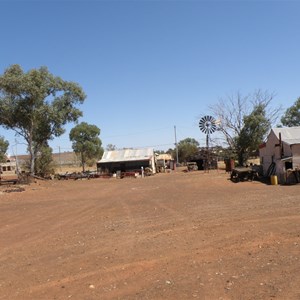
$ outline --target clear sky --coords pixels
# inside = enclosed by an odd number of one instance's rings
[[[0,1],[0,26],[1,30],[0,53],[0,74],[11,64],[20,64],[24,71],[46,65],[50,72],[66,80],[78,82],[88,96],[81,107],[84,116],[79,120],[97,125],[101,130],[100,136],[104,147],[108,144],[115,144],[117,148],[153,146],[156,150],[174,148],[174,125],[176,125],[177,141],[191,136],[205,146],[205,137],[198,127],[199,117],[210,113],[208,107],[228,95],[238,91],[245,95],[259,89],[277,93],[273,105],[282,104],[284,108],[291,106],[300,95],[300,32],[300,1],[123,1],[27,1]],[[50,142],[54,152],[71,150],[68,134],[73,125],[69,124],[65,135]],[[15,138],[13,133],[0,128],[0,134],[10,142],[10,153],[14,150]],[[25,153],[26,149],[18,136],[18,152]]]

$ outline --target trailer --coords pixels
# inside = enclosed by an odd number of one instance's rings
[[[236,167],[231,171],[231,175],[230,176],[231,180],[235,182],[244,181],[251,181],[259,176],[257,170],[251,167]]]

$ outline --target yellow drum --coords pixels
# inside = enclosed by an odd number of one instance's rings
[[[272,175],[271,178],[271,185],[277,185],[278,183],[278,179],[276,175]]]

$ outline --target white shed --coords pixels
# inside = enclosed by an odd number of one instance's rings
[[[283,183],[293,181],[298,181],[297,176],[300,169],[300,127],[287,127],[285,128],[273,128],[270,132],[265,143],[261,145],[259,150],[260,156],[260,161],[263,168],[264,176],[277,175],[279,183]]]

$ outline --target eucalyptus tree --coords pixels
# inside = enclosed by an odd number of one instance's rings
[[[116,150],[116,146],[113,144],[108,144],[105,149],[108,151],[111,151]]]
[[[266,116],[265,106],[263,104],[259,104],[253,108],[253,111],[248,115],[243,117],[243,126],[241,130],[239,135],[235,137],[234,141],[235,143],[235,149],[239,165],[245,164],[250,155],[258,150],[260,144],[262,144],[266,135],[270,130],[271,126],[271,122]]]
[[[100,133],[100,129],[95,125],[91,125],[85,122],[82,122],[71,129],[69,136],[72,143],[72,147],[74,151],[80,158],[81,163],[84,173],[86,164],[91,160],[100,159],[103,153],[103,148],[101,147],[102,143],[99,137]]]
[[[41,146],[35,160],[35,173],[38,174],[43,177],[48,176],[53,173],[54,173],[54,168],[53,155],[52,148],[47,145],[42,145],[44,146]]]
[[[4,74],[0,76],[0,123],[4,128],[13,130],[18,135],[23,137],[26,142],[30,158],[30,172],[34,175],[34,169],[35,159],[41,147],[47,145],[49,140],[61,135],[65,132],[64,125],[70,122],[76,122],[83,113],[75,106],[83,103],[86,96],[80,86],[76,83],[64,80],[51,74],[46,67],[42,67],[24,72],[19,65],[12,65],[5,70]]]
[[[180,143],[177,145],[179,160],[181,162],[186,162],[193,158],[194,156],[198,154],[199,150],[198,151],[199,143],[199,142],[193,138],[186,138],[178,142]]]
[[[275,94],[267,91],[257,90],[254,93],[244,96],[239,92],[218,101],[215,105],[209,107],[217,120],[218,130],[223,135],[226,145],[236,154],[239,164],[243,164],[249,156],[250,151],[254,149],[258,149],[259,143],[263,141],[270,129],[271,125],[275,124],[281,110],[281,106],[275,107],[272,104]]]
[[[3,162],[5,162],[6,157],[6,153],[8,149],[9,143],[4,137],[0,136],[0,163]]]
[[[290,108],[287,109],[281,119],[281,121],[284,126],[291,127],[296,126],[300,126],[300,97],[299,97]]]

